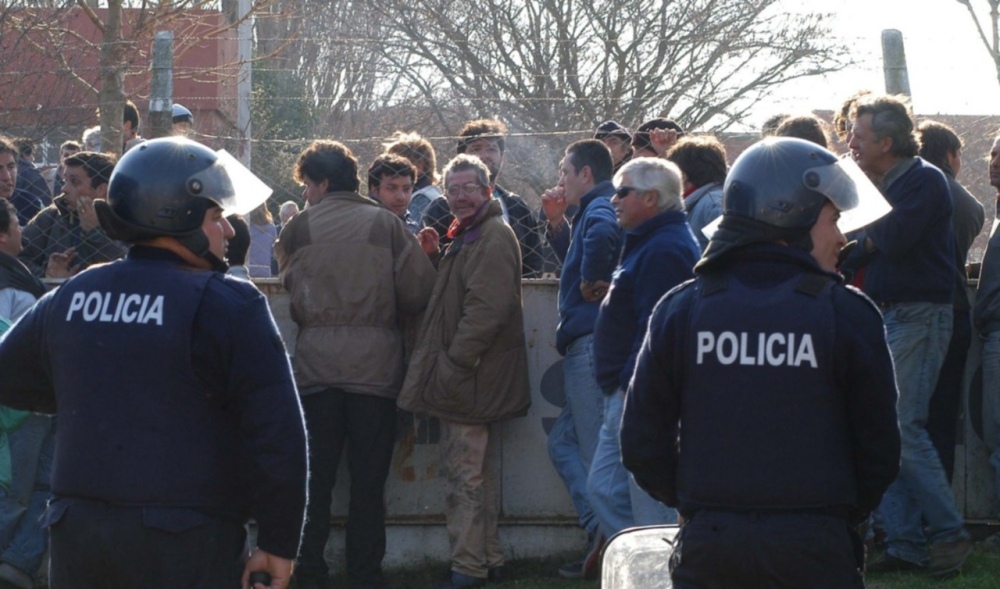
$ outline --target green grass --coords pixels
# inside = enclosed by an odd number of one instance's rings
[[[868,589],[995,589],[1000,586],[1000,550],[978,544],[959,576],[945,580],[933,579],[919,574],[897,573],[867,576]],[[489,588],[548,589],[599,589],[600,584],[597,580],[592,582],[560,579],[555,575],[559,565],[579,556],[574,554],[568,554],[561,558],[537,559],[513,559],[507,563],[508,578],[505,582],[490,584]],[[429,563],[424,567],[390,572],[390,578],[410,589],[428,589],[443,578],[448,571],[446,563]],[[347,579],[341,576],[334,579],[331,587],[347,587]]]
[[[926,588],[941,589],[994,589],[1000,585],[1000,550],[986,546],[982,544],[978,544],[964,566],[961,574],[953,578],[945,580],[932,579],[922,575],[910,573],[898,573],[875,575],[870,575],[867,580],[868,589],[922,589]]]
[[[507,562],[507,579],[500,583],[489,583],[489,589],[599,589],[600,581],[565,580],[557,576],[558,566],[581,557],[578,553],[569,553],[562,556],[543,559],[512,559]],[[446,563],[429,562],[424,567],[393,571],[389,571],[388,577],[396,583],[409,589],[428,589],[444,579],[449,570]],[[336,576],[330,586],[336,588],[349,586],[346,576]]]

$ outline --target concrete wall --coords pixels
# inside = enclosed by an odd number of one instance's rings
[[[524,282],[524,315],[529,355],[529,374],[532,391],[532,406],[527,416],[505,423],[502,430],[502,503],[501,536],[509,558],[555,554],[583,548],[584,537],[577,525],[577,518],[565,488],[549,462],[546,446],[547,433],[564,402],[561,358],[555,350],[557,283],[554,279]],[[448,559],[448,542],[443,525],[444,485],[439,473],[438,446],[439,427],[435,419],[417,419],[400,411],[398,442],[387,488],[388,532],[387,566],[414,565],[428,560],[443,561]],[[970,521],[996,520],[998,509],[994,488],[994,470],[989,464],[989,452],[984,441],[992,436],[992,415],[1000,409],[1000,399],[983,396],[979,338],[973,338],[966,371],[965,394],[957,439],[954,489],[959,507]],[[331,508],[333,541],[328,544],[328,559],[335,570],[342,570],[344,559],[343,527],[347,510],[347,469],[342,465]],[[288,314],[288,296],[273,278],[256,282],[267,295],[290,352],[294,354],[295,326]]]

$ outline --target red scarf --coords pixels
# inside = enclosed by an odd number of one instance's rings
[[[458,218],[454,218],[445,235],[450,239],[453,240],[467,228],[477,221],[491,201],[487,200],[476,212],[474,215],[470,216],[466,222],[461,222]]]

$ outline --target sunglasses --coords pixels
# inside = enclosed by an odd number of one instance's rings
[[[614,196],[620,200],[628,196],[631,192],[640,190],[639,188],[628,186],[620,186],[615,191]]]

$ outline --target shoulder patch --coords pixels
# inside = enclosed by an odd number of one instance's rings
[[[719,273],[709,273],[700,275],[697,279],[701,286],[702,293],[706,296],[728,289],[728,279],[727,275]]]
[[[812,273],[807,273],[802,275],[795,289],[798,292],[814,297],[818,296],[824,289],[828,285],[834,284],[834,279],[828,276]]]
[[[856,301],[862,305],[875,313],[881,318],[882,316],[881,310],[878,307],[863,291],[851,285],[836,285],[834,288],[834,292],[842,292],[847,293],[851,300]]]
[[[229,275],[224,273],[214,272],[207,284],[208,288],[215,287],[224,296],[231,298],[231,300],[248,301],[264,296],[252,283]]]

